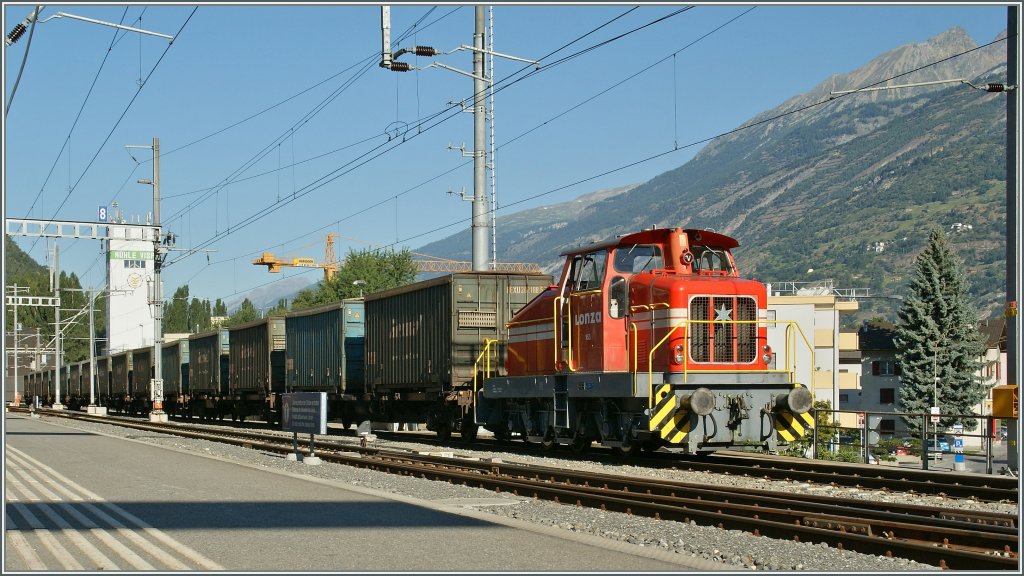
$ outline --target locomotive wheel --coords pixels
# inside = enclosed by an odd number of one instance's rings
[[[437,436],[440,441],[448,441],[451,437],[451,426],[447,423],[438,423],[436,426],[436,430]]]
[[[628,442],[621,446],[613,447],[613,452],[617,455],[623,457],[632,457],[640,451],[640,447],[637,443],[633,442]]]
[[[506,426],[502,425],[500,426],[496,426],[491,429],[493,433],[495,439],[500,443],[505,444],[511,440],[511,434],[509,430]]]

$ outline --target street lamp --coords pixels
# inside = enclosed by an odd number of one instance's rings
[[[366,281],[362,280],[356,280],[352,282],[353,285],[358,287],[359,291],[359,298],[363,298],[363,293],[362,288],[366,283]]]

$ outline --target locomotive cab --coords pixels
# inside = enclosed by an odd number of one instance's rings
[[[741,277],[731,252],[738,244],[735,239],[711,231],[679,228],[645,230],[567,252],[559,281],[534,299],[510,321],[506,375],[487,379],[477,401],[477,420],[491,429],[518,433],[525,439],[551,446],[564,443],[579,449],[596,441],[624,452],[662,446],[690,452],[708,452],[727,447],[775,448],[779,438],[791,442],[810,430],[810,391],[793,381],[791,372],[776,368],[777,356],[767,343],[767,291],[762,283]]]

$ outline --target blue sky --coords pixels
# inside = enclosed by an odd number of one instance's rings
[[[417,247],[469,227],[470,204],[446,192],[472,189],[472,165],[448,145],[472,147],[472,114],[453,112],[450,103],[472,95],[471,79],[439,67],[400,74],[379,68],[380,5],[46,5],[41,20],[61,12],[177,36],[174,42],[68,18],[53,19],[36,25],[24,72],[4,122],[4,203],[6,217],[93,221],[99,208],[117,202],[124,214],[145,216],[152,208],[152,187],[135,182],[153,175],[149,150],[124,148],[161,138],[161,213],[165,229],[178,235],[178,248],[206,247],[206,253],[172,253],[164,272],[165,296],[187,282],[193,296],[230,299],[266,283],[298,275],[318,280],[317,271],[294,269],[272,276],[250,263],[263,251],[322,259],[324,234],[338,233],[336,254],[375,245]],[[566,200],[597,189],[644,181],[688,161],[700,148],[687,145],[729,131],[751,117],[900,45],[922,42],[956,25],[965,29],[979,45],[992,41],[1006,26],[1006,4],[965,5],[699,5],[675,15],[684,5],[494,5],[494,51],[528,59],[543,59],[540,71],[497,92],[495,106],[498,206],[515,205],[499,214]],[[391,14],[393,49],[420,44],[447,51],[472,42],[473,8],[468,5],[393,4]],[[86,285],[102,285],[105,275],[97,241],[61,240],[61,267],[79,273]],[[27,34],[5,50],[5,108],[29,43]],[[471,54],[461,51],[432,58],[402,58],[419,67],[434,61],[471,71]],[[4,3],[4,34],[30,13],[31,5]],[[678,152],[574,186],[567,185],[679,146]],[[526,65],[498,58],[494,77],[499,85]],[[648,24],[642,29],[553,67],[550,63]],[[18,239],[38,261],[45,261],[46,242]],[[417,118],[442,117],[417,130]]]

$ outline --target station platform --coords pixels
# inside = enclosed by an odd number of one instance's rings
[[[300,475],[206,457],[194,453],[75,429],[21,414],[6,413],[5,425],[5,543],[4,572],[31,571],[304,571],[317,572],[442,571],[503,572],[550,571],[669,571],[708,570],[709,562],[613,542],[604,539],[497,517],[447,504],[409,498]]]

